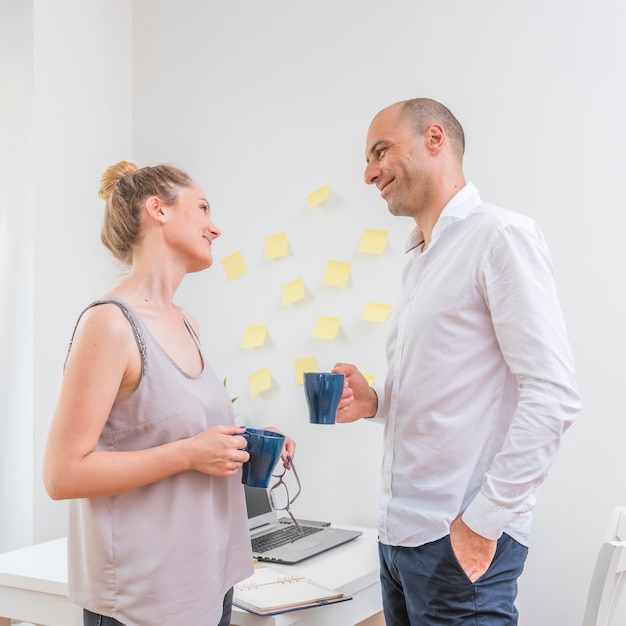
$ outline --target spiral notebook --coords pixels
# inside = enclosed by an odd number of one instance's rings
[[[233,603],[237,606],[258,615],[271,615],[331,604],[352,599],[339,591],[328,589],[319,585],[307,577],[296,574],[287,574],[259,564],[255,569],[253,576],[235,585]]]

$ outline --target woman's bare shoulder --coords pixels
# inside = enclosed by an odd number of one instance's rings
[[[119,306],[111,302],[105,302],[91,307],[85,310],[80,319],[77,325],[74,341],[79,341],[84,338],[101,341],[110,341],[116,344],[130,340],[133,340],[132,328],[124,313]]]

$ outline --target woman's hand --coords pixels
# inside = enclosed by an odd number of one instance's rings
[[[249,453],[243,450],[248,442],[241,434],[245,433],[245,428],[236,426],[218,425],[203,431],[189,440],[192,447],[191,469],[198,471],[205,474],[220,477],[230,477],[239,471],[244,463],[248,461],[250,457]]]

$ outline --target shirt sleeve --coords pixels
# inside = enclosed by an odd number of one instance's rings
[[[580,412],[581,403],[574,377],[574,365],[554,279],[551,260],[543,237],[536,224],[530,221],[523,224],[509,224],[498,229],[485,251],[482,261],[482,272],[484,294],[503,357],[518,383],[519,400],[502,446],[485,476],[481,489],[463,513],[463,520],[472,530],[489,539],[496,540],[517,515],[524,514],[534,507],[536,489],[543,481],[558,452],[563,434]]]

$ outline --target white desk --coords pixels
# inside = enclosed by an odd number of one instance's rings
[[[382,610],[377,549],[377,535],[375,529],[359,528],[364,534],[355,540],[293,566],[270,564],[275,568],[308,576],[320,584],[339,590],[354,598],[347,602],[271,616],[260,617],[237,608],[233,609],[232,624],[238,626],[342,626],[352,626]],[[11,619],[29,622],[43,626],[82,626],[82,610],[67,598],[67,570],[66,539],[62,538],[0,555],[0,626],[10,626]]]
[[[66,539],[59,539],[54,541],[43,543],[0,555],[0,626],[10,626],[10,618],[47,626],[82,626],[82,609],[73,603],[66,597],[67,589],[67,568]]]

